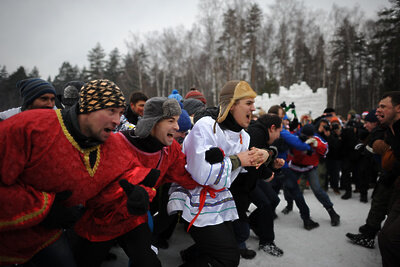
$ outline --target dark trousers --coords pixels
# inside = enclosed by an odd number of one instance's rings
[[[399,266],[400,260],[400,207],[400,198],[398,197],[395,202],[391,209],[387,219],[383,227],[378,236],[379,246],[382,258],[383,267],[390,267]]]
[[[296,205],[299,209],[301,218],[304,220],[310,218],[310,211],[308,206],[305,201],[303,194],[300,190],[298,183],[297,184],[298,177],[291,169],[287,168],[284,168],[280,171],[284,174],[284,178],[283,182],[284,188],[285,198],[288,203],[288,204],[293,203],[293,199],[295,201]]]
[[[339,182],[341,166],[341,161],[336,159],[328,159],[330,158],[326,159],[327,175],[329,178],[330,187],[337,190],[339,187]]]
[[[153,235],[153,243],[160,239],[163,240],[168,240],[172,235],[178,221],[178,214],[169,215],[167,211],[167,206],[169,197],[168,192],[171,185],[170,183],[166,183],[160,187],[157,191],[158,198],[157,199],[157,210],[154,207],[153,211],[154,213],[157,211],[159,212],[153,217],[154,226]],[[155,203],[153,200],[152,204]]]
[[[65,233],[64,232],[57,241],[51,245],[43,249],[39,252],[28,262],[24,264],[17,266],[32,267],[76,267],[76,265],[72,251],[69,242]]]
[[[103,242],[92,242],[86,239],[80,237],[73,233],[74,245],[74,251],[76,260],[79,267],[99,267],[105,259],[106,256],[111,247],[117,242],[121,247],[129,258],[132,263],[130,266],[161,266],[161,263],[155,253],[151,248],[151,236],[152,234],[147,223],[143,223],[131,231],[115,239]]]
[[[370,233],[375,236],[377,232],[381,229],[381,224],[384,220],[389,211],[389,207],[391,203],[393,194],[393,187],[388,187],[379,183],[378,182],[372,196],[371,207],[368,214],[366,221],[367,225],[372,229],[373,229],[375,233]]]
[[[274,233],[274,211],[280,200],[278,196],[269,183],[263,180],[259,179],[257,182],[256,187],[252,190],[250,194],[250,198],[251,202],[255,204],[257,208],[251,213],[249,217],[250,223],[250,227],[256,234],[260,239],[259,243],[263,245],[269,242],[273,242],[275,238]]]
[[[185,254],[186,262],[180,266],[196,267],[204,266],[223,267],[221,266],[230,267],[239,266],[240,255],[233,230],[232,222],[225,222],[220,224],[202,227],[197,227],[193,225],[188,232],[196,243],[181,253]],[[186,222],[186,229],[188,224]]]

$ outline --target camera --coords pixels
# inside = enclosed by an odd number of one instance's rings
[[[295,105],[293,101],[288,107],[294,109],[295,107]]]
[[[331,130],[329,125],[325,125],[323,126],[324,130],[329,131]]]
[[[338,123],[333,123],[331,127],[332,127],[332,130],[336,130],[340,128]]]

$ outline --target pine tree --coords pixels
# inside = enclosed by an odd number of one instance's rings
[[[88,78],[91,80],[104,78],[105,68],[105,57],[106,55],[103,48],[101,47],[100,43],[96,43],[98,44],[91,50],[90,50],[88,54],[89,68],[87,71],[88,75]]]
[[[122,72],[121,63],[120,64],[121,58],[121,56],[117,47],[110,52],[108,61],[106,62],[105,71],[105,78],[115,82],[118,80]]]

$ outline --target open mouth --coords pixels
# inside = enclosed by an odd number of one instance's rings
[[[106,128],[103,130],[108,133],[112,132],[113,130],[114,129]]]
[[[167,133],[167,136],[173,138],[173,134],[169,133]]]

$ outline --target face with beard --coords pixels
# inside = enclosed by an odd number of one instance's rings
[[[400,105],[393,106],[391,99],[391,97],[387,97],[381,100],[380,101],[378,107],[376,110],[376,115],[381,124],[389,126],[393,124],[396,120],[400,113]]]
[[[79,124],[81,131],[85,136],[93,138],[102,142],[105,142],[112,132],[120,123],[120,118],[124,111],[124,108],[120,107],[121,108],[111,108],[103,109],[92,112],[85,114],[79,114],[78,117]]]
[[[35,99],[27,108],[28,109],[53,109],[55,104],[55,95],[51,93],[46,93]]]

